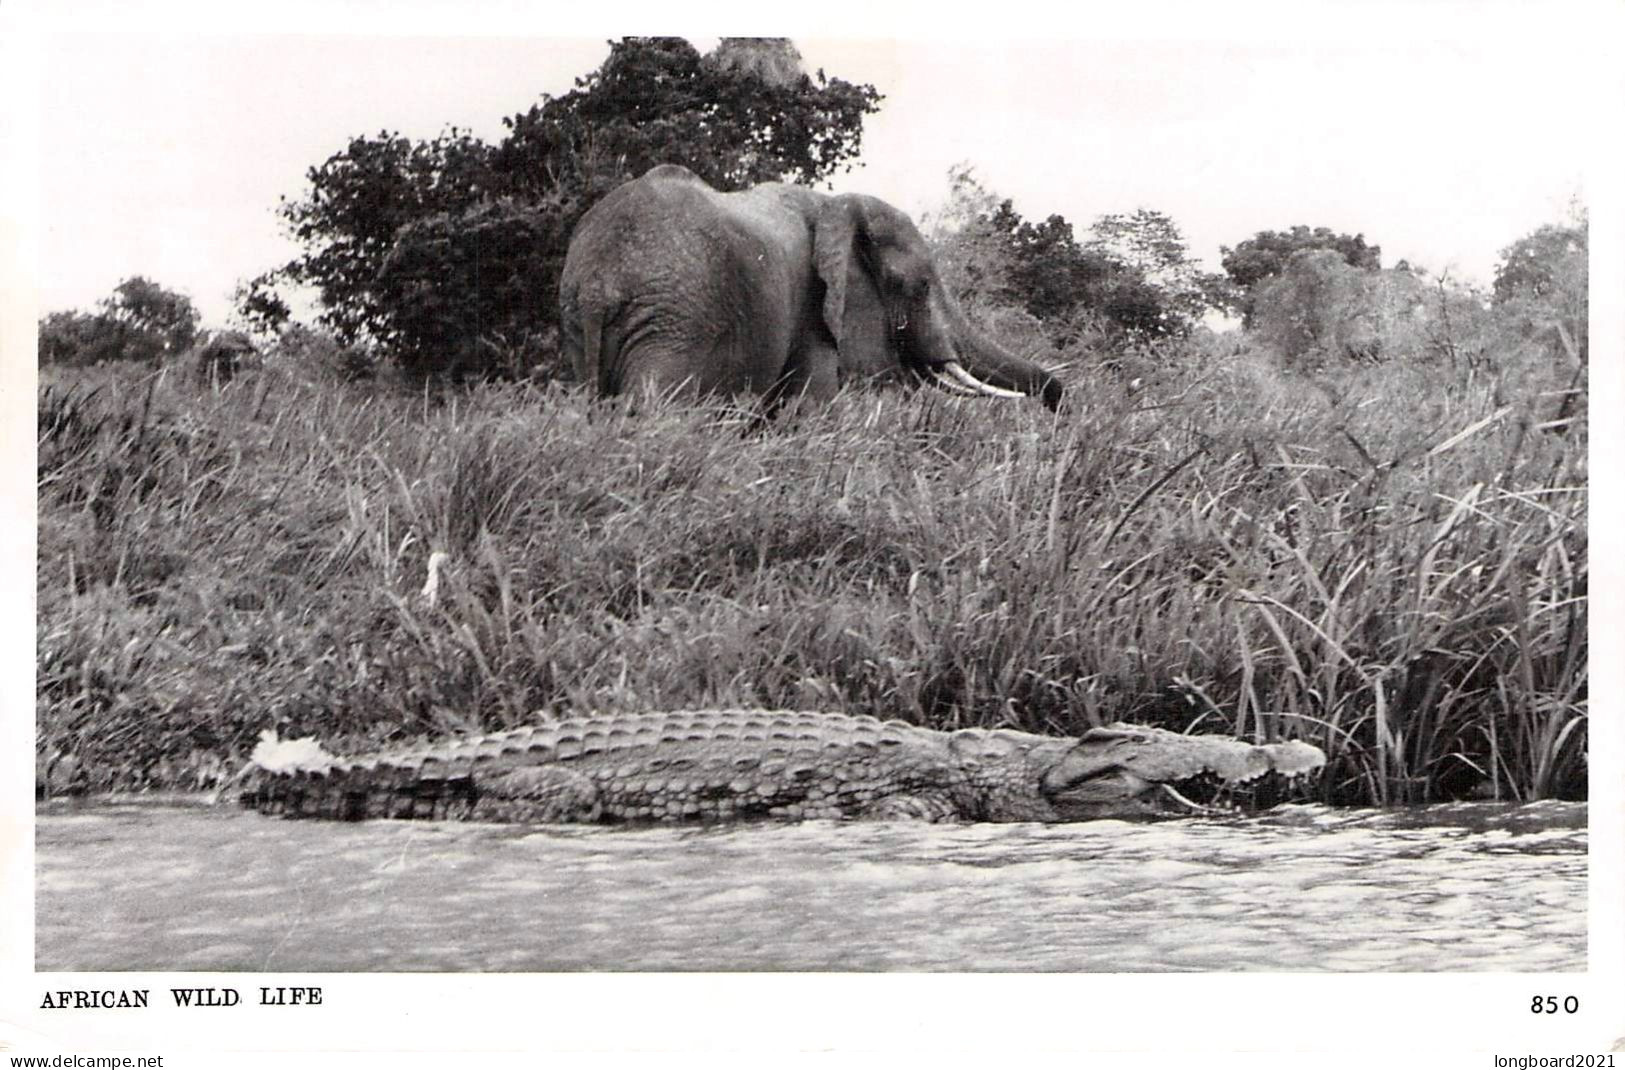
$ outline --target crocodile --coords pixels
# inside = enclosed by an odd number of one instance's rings
[[[902,722],[822,712],[733,709],[572,717],[517,729],[347,757],[330,754],[313,739],[281,740],[267,730],[244,771],[240,802],[266,813],[344,819],[419,818],[522,822],[654,822],[829,818],[1060,822],[1155,813],[1164,792],[1185,803],[1174,785],[1202,777],[1232,788],[1274,774],[1290,778],[1316,771],[1326,760],[1319,749],[1300,741],[1256,745],[1218,736],[1194,736],[1124,724],[1090,729],[1077,739],[1002,729],[934,730]]]

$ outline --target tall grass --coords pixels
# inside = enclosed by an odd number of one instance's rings
[[[652,406],[633,414],[556,389],[501,385],[443,396],[301,380],[276,366],[215,391],[175,375],[85,372],[101,381],[44,376],[40,407],[39,756],[42,781],[54,789],[209,786],[236,766],[268,723],[352,748],[428,733],[515,725],[544,713],[727,704],[814,707],[945,725],[1006,725],[1062,734],[1118,719],[1260,739],[1309,738],[1333,758],[1320,790],[1332,802],[1396,803],[1475,795],[1512,799],[1584,795],[1586,783],[1586,485],[1583,423],[1551,435],[1484,391],[1415,383],[1396,371],[1330,388],[1286,380],[1238,356],[1136,391],[1114,381],[1074,383],[1064,412],[898,391],[846,394],[826,409],[764,428],[719,407]],[[436,599],[422,593],[430,553],[450,555]]]

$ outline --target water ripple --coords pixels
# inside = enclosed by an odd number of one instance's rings
[[[1100,970],[1575,971],[1585,969],[1587,834],[1584,804],[1462,804],[1391,811],[1339,811],[1317,806],[1284,807],[1263,817],[1144,823],[934,826],[882,823],[611,829],[374,822],[348,825],[270,820],[231,809],[125,804],[44,810],[37,821],[37,969],[318,970]]]

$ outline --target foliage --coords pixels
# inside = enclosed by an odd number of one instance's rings
[[[1148,332],[1156,334],[1184,334],[1209,311],[1227,309],[1233,300],[1231,288],[1223,275],[1202,271],[1199,263],[1188,258],[1185,239],[1171,216],[1142,207],[1129,215],[1107,214],[1092,223],[1086,248],[1099,252],[1113,262],[1134,269],[1155,292],[1159,318],[1178,328]]]
[[[602,408],[576,394],[516,384],[479,386],[440,406],[414,392],[304,381],[289,353],[272,353],[262,374],[215,390],[126,367],[45,374],[40,402],[37,734],[42,780],[65,789],[213,786],[235,770],[269,722],[339,750],[459,729],[495,729],[552,713],[722,704],[825,708],[946,726],[1007,725],[1062,735],[1118,719],[1261,739],[1307,737],[1333,758],[1319,796],[1333,802],[1394,803],[1478,795],[1511,799],[1585,796],[1588,689],[1585,425],[1539,434],[1502,409],[1488,376],[1448,363],[1332,366],[1315,381],[1198,331],[1142,386],[1105,378],[1072,392],[1062,421],[1036,406],[913,393],[846,394],[804,419],[747,434],[748,416],[713,407]],[[420,596],[430,552],[451,555],[437,605]]]
[[[1262,285],[1279,276],[1297,253],[1319,249],[1334,251],[1348,266],[1365,270],[1380,269],[1381,246],[1367,245],[1362,235],[1337,234],[1329,228],[1297,225],[1286,231],[1261,231],[1233,248],[1221,246],[1221,264],[1235,289],[1237,306],[1243,314],[1244,324],[1251,325],[1258,292]]]
[[[878,110],[878,92],[818,74],[817,79],[785,69],[794,51],[788,42],[768,38],[757,47],[741,39],[724,39],[713,56],[703,57],[684,40],[675,38],[628,38],[611,45],[611,53],[598,70],[577,81],[577,88],[507,120],[511,135],[497,148],[496,168],[522,193],[569,185],[564,176],[576,173],[575,188],[591,199],[662,162],[682,164],[719,189],[736,190],[765,181],[819,182],[856,157],[860,147],[863,116]]]
[[[381,362],[375,348],[364,345],[346,345],[330,334],[293,322],[277,337],[273,353],[276,366],[283,374],[308,386],[333,383],[360,383],[378,379]]]
[[[951,166],[948,173],[948,195],[941,206],[925,214],[919,222],[932,247],[934,259],[944,282],[960,301],[973,301],[978,297],[1003,291],[1011,265],[1010,251],[989,222],[1000,209],[1002,201],[976,178],[973,167],[966,162]]]
[[[659,162],[683,163],[720,189],[735,189],[771,178],[816,183],[858,153],[863,116],[876,110],[880,97],[871,87],[801,73],[793,47],[781,40],[726,39],[709,58],[677,38],[626,38],[611,44],[609,57],[571,91],[504,120],[509,134],[494,146],[454,128],[431,140],[415,141],[389,132],[358,138],[307,174],[311,186],[302,198],[283,201],[279,212],[305,252],[277,272],[274,279],[314,287],[322,303],[321,322],[346,346],[365,339],[380,344],[418,374],[492,371],[491,353],[536,357],[537,343],[557,326],[557,277],[575,223],[600,196]],[[264,300],[265,279],[245,289],[243,315],[276,318],[282,310]]]
[[[560,229],[561,217],[508,198],[483,202],[462,213],[438,213],[403,225],[381,267],[373,292],[380,304],[393,310],[390,322],[406,338],[425,340],[422,344],[404,345],[397,354],[402,367],[411,374],[441,373],[456,379],[489,371],[517,375],[526,369],[510,366],[499,356],[515,331],[527,332],[516,351],[531,354],[541,348],[529,334],[540,329],[523,323],[540,323],[535,311],[557,302],[557,283],[569,235]]]
[[[67,364],[90,365],[107,361],[125,359],[137,347],[131,344],[140,340],[128,338],[129,333],[104,316],[76,311],[58,311],[42,317],[38,326],[38,360],[41,365]],[[150,359],[155,356],[151,346],[144,346],[134,356],[138,359]]]
[[[311,186],[306,198],[282,201],[279,211],[292,236],[306,251],[277,272],[277,277],[316,289],[324,308],[318,320],[348,345],[366,337],[386,342],[399,340],[391,322],[395,310],[384,304],[374,290],[375,281],[401,227],[432,214],[463,211],[478,201],[488,167],[489,148],[466,132],[453,128],[423,143],[385,132],[374,138],[354,137],[346,148],[306,174]]]
[[[1588,218],[1583,207],[1576,206],[1567,223],[1543,225],[1503,250],[1495,275],[1493,290],[1496,309],[1518,321],[1525,336],[1555,335],[1561,350],[1582,366],[1587,358],[1589,234]]]
[[[284,297],[275,290],[277,279],[275,272],[269,272],[238,284],[232,295],[233,320],[252,334],[274,337],[292,325],[292,309]]]
[[[199,315],[188,297],[137,275],[120,282],[111,296],[99,302],[99,312],[63,311],[49,314],[39,322],[38,349],[40,364],[87,365],[110,361],[160,362],[188,352],[197,337]]]
[[[1017,306],[1053,328],[1056,341],[1066,345],[1088,331],[1096,318],[1121,337],[1174,338],[1186,336],[1209,309],[1223,306],[1223,285],[1187,257],[1185,242],[1174,222],[1163,213],[1142,209],[1130,215],[1108,215],[1095,222],[1086,241],[1079,242],[1071,223],[1057,213],[1036,224],[1023,218],[1008,199],[1001,200],[980,184],[967,166],[951,169],[949,204],[929,221],[944,276],[963,302],[989,299]]]
[[[1284,368],[1330,390],[1357,365],[1380,364],[1390,373],[1429,376],[1447,395],[1461,392],[1463,383],[1485,391],[1500,412],[1515,415],[1521,426],[1539,431],[1569,433],[1585,424],[1588,407],[1585,387],[1588,277],[1585,213],[1579,208],[1570,224],[1542,226],[1505,250],[1493,295],[1451,279],[1404,266],[1390,270],[1360,269],[1329,248],[1296,252],[1278,275],[1265,279],[1254,289],[1255,311],[1244,344]]]
[[[1588,253],[1589,235],[1588,219],[1582,211],[1573,223],[1544,225],[1503,249],[1495,274],[1493,290],[1497,303],[1523,297],[1545,297],[1563,290],[1576,264],[1583,264]]]
[[[125,280],[116,287],[112,296],[100,303],[104,314],[133,331],[150,336],[160,344],[162,356],[169,357],[185,352],[194,342],[200,317],[189,298],[137,275]]]
[[[1342,358],[1375,361],[1394,355],[1396,337],[1422,303],[1422,283],[1410,271],[1370,271],[1350,266],[1338,252],[1330,249],[1307,249],[1294,254],[1279,273],[1260,284],[1254,294],[1253,331],[1259,341],[1274,348],[1286,366],[1302,370]]]

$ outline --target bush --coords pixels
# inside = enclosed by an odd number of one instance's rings
[[[563,217],[505,199],[456,214],[440,213],[403,226],[381,268],[376,289],[377,299],[396,310],[391,321],[399,334],[395,355],[408,374],[443,374],[454,380],[494,371],[511,378],[523,374],[553,353],[542,349],[543,327],[553,315],[541,311],[557,304],[557,283],[569,234],[560,230]]]
[[[1273,348],[1288,368],[1311,369],[1342,360],[1379,361],[1393,356],[1403,348],[1402,341],[1421,302],[1421,285],[1408,271],[1374,271],[1351,267],[1335,250],[1315,249],[1294,253],[1277,276],[1262,283],[1254,294],[1253,331],[1257,340]]]

